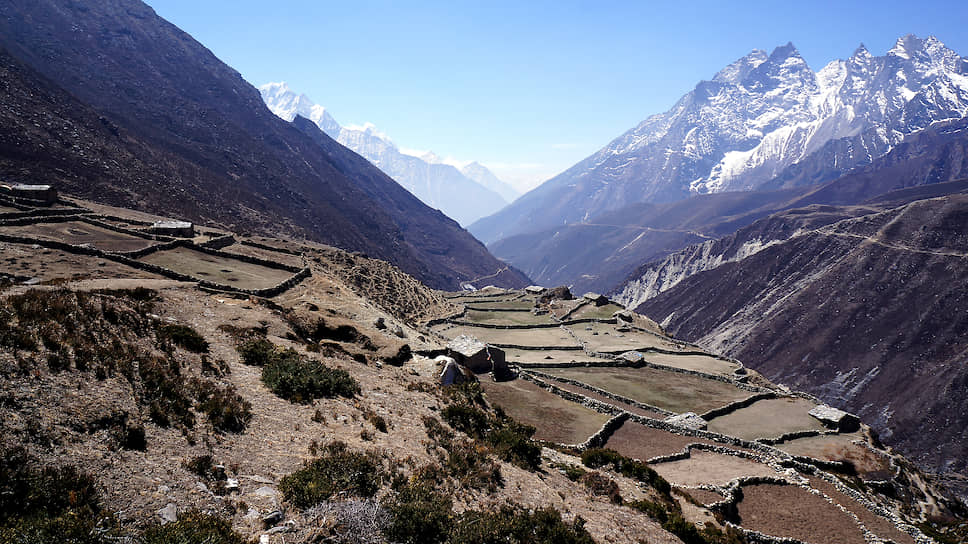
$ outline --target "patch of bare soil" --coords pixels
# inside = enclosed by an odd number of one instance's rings
[[[614,432],[607,442],[606,447],[613,449],[626,456],[634,459],[647,460],[659,456],[675,454],[682,451],[688,444],[697,443],[703,443],[710,444],[710,442],[694,437],[684,436],[653,428],[630,421],[626,421],[619,429]],[[700,453],[693,451],[693,455]]]
[[[701,504],[708,505],[716,503],[723,500],[725,497],[721,494],[714,491],[701,489],[691,488],[683,490],[686,493]]]
[[[899,544],[914,544],[915,540],[908,534],[900,530],[890,521],[872,512],[867,508],[852,498],[841,492],[833,485],[821,478],[808,476],[809,483],[812,487],[822,492],[837,503],[856,515],[860,520],[870,531],[883,538],[887,538]]]
[[[536,439],[565,444],[574,444],[581,443],[598,430],[610,417],[575,403],[563,399],[531,383],[520,379],[504,382],[495,382],[485,379],[481,381],[489,401],[501,407],[515,420],[537,427]]]
[[[826,435],[802,438],[785,442],[776,446],[782,450],[793,455],[812,457],[812,458],[831,461],[847,461],[851,462],[861,477],[867,480],[879,480],[892,478],[893,473],[890,463],[886,455],[875,451],[856,441],[862,441],[863,437],[859,433]]]
[[[862,531],[853,519],[823,498],[795,485],[764,485],[743,486],[743,498],[737,506],[739,514],[739,524],[745,528],[776,536],[793,538],[814,544],[866,544]]]

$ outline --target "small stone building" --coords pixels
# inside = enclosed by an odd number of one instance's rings
[[[596,306],[603,306],[608,304],[609,300],[606,296],[593,292],[589,292],[584,294],[582,298]]]
[[[191,238],[195,236],[194,226],[191,222],[171,220],[165,221],[157,221],[148,229],[150,233],[175,237]]]
[[[57,202],[57,191],[50,185],[15,184],[11,186],[5,186],[5,192],[14,197],[28,199],[48,205],[53,204]]]
[[[860,421],[857,416],[827,405],[819,405],[809,411],[808,414],[819,420],[825,426],[829,428],[836,429],[841,432],[852,432],[858,430],[860,426]]]
[[[462,335],[449,342],[448,347],[451,356],[460,364],[477,374],[489,372],[494,372],[495,376],[508,374],[508,368],[504,351],[498,348],[488,345],[473,337]]]

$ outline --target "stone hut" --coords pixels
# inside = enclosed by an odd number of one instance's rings
[[[49,206],[57,202],[57,191],[50,185],[13,184],[15,185],[4,187],[6,193],[16,198],[23,198],[39,202]]]
[[[827,405],[819,405],[810,410],[808,414],[819,420],[825,426],[829,428],[836,429],[841,432],[852,432],[858,430],[860,426],[860,421],[857,416]]]
[[[462,335],[451,341],[448,345],[448,349],[451,355],[460,364],[477,374],[489,372],[494,372],[495,376],[508,374],[508,368],[504,351],[493,346],[488,345],[473,337]]]
[[[150,233],[175,237],[191,238],[195,236],[194,226],[191,222],[170,220],[164,221],[157,221],[148,229]]]
[[[603,306],[609,303],[609,299],[605,296],[597,293],[589,292],[584,294],[582,298],[596,306]]]

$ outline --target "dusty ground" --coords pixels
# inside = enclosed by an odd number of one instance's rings
[[[882,479],[889,479],[892,475],[892,470],[885,454],[874,451],[869,447],[856,443],[864,438],[858,433],[851,433],[801,438],[779,444],[778,448],[791,454],[832,461],[847,460],[851,461],[862,477],[869,480]]]
[[[98,278],[108,280],[119,278],[161,278],[154,274],[136,269],[108,260],[90,256],[74,254],[58,250],[47,249],[32,245],[0,242],[0,273],[26,278],[32,278],[34,283],[45,283]]]
[[[789,537],[816,544],[866,544],[863,534],[854,520],[821,497],[795,485],[754,485],[743,487],[743,500],[737,505],[742,526],[772,535]]]
[[[656,364],[726,376],[732,376],[739,365],[710,356],[700,355],[678,355],[659,353],[647,353],[644,358],[648,362]]]
[[[632,414],[647,417],[658,419],[664,419],[666,416],[658,412],[622,402],[612,399],[583,387],[578,386],[563,382],[553,381],[554,385],[566,391],[574,392],[605,403],[613,405]]]

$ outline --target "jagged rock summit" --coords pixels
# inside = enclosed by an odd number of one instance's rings
[[[284,82],[266,84],[259,87],[262,98],[271,111],[283,119],[292,122],[297,115],[309,119],[330,137],[363,156],[429,206],[439,209],[463,225],[500,210],[518,195],[485,167],[475,161],[460,168],[429,152],[416,156],[402,151],[384,134],[370,123],[360,127],[342,126],[321,106],[313,102],[304,94],[297,94]]]
[[[514,235],[581,221],[606,211],[639,202],[666,203],[697,194],[791,187],[826,182],[891,150],[903,137],[938,121],[968,115],[968,62],[933,36],[925,39],[904,35],[886,55],[874,58],[862,44],[848,59],[832,61],[815,73],[791,43],[775,48],[769,55],[757,49],[723,69],[710,80],[701,82],[666,112],[649,117],[599,151],[529,193],[499,213],[476,222],[469,230],[487,243]]]

